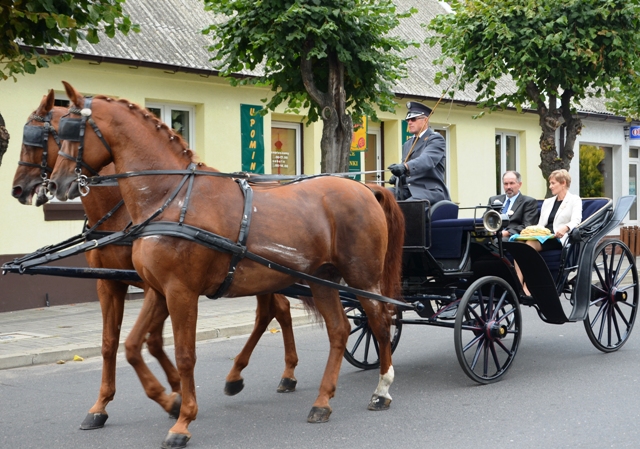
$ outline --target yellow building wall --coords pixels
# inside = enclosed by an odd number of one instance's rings
[[[39,70],[37,74],[20,77],[17,82],[0,81],[0,108],[11,136],[10,144],[0,169],[0,254],[18,254],[30,252],[43,246],[61,241],[81,232],[81,221],[44,221],[43,211],[39,208],[20,205],[11,195],[12,181],[19,155],[23,127],[27,118],[50,88],[65,94],[60,80],[65,80],[85,94],[104,94],[128,100],[143,105],[147,102],[180,103],[196,107],[195,149],[201,161],[222,171],[237,171],[241,169],[240,104],[262,105],[261,99],[269,95],[269,89],[245,86],[233,87],[224,79],[181,73],[169,73],[161,70],[103,63],[99,65],[77,60],[61,65]],[[489,196],[495,194],[495,130],[516,131],[520,136],[521,171],[524,179],[523,192],[541,199],[545,193],[545,183],[540,174],[538,141],[540,133],[536,114],[521,114],[511,111],[488,114],[477,121],[470,118],[480,111],[473,106],[461,107],[442,103],[431,118],[432,125],[449,129],[449,184],[453,200],[463,206],[485,204]],[[320,173],[322,122],[305,126],[303,115],[286,114],[283,107],[264,117],[265,143],[265,172],[270,172],[271,120],[302,123],[303,171],[308,174]],[[402,99],[395,114],[386,112],[379,114],[383,129],[383,146],[385,167],[400,160],[403,119],[406,111]]]

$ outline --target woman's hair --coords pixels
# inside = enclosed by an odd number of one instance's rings
[[[556,170],[552,172],[549,176],[549,179],[554,179],[558,182],[562,184],[566,184],[566,187],[569,188],[571,183],[571,177],[568,171],[564,169],[559,169],[561,170]]]

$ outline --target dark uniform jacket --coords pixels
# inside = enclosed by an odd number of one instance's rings
[[[442,200],[451,200],[445,182],[446,144],[442,136],[429,128],[417,141],[406,163],[409,169],[406,179],[406,187],[409,191],[410,197],[405,199],[427,199],[432,204]],[[402,151],[402,159],[404,162],[412,147],[415,136],[404,143]]]
[[[506,229],[511,235],[518,234],[526,227],[537,224],[539,215],[538,208],[538,204],[536,199],[522,194],[520,193],[511,207],[509,213],[508,213],[510,221]],[[504,205],[506,201],[506,194],[492,196],[489,200],[489,205],[493,206],[496,200],[500,201]]]

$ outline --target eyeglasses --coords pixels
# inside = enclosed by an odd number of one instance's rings
[[[417,116],[419,117],[414,117],[407,119],[409,122],[414,122],[418,120],[425,119],[425,117],[423,116]]]

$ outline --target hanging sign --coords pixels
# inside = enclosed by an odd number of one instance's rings
[[[640,140],[640,126],[631,126],[629,130],[629,138],[633,140]]]
[[[358,151],[366,151],[367,133],[367,117],[363,115],[362,119],[362,123],[354,125],[353,129],[351,147],[351,152]]]
[[[264,173],[264,121],[262,115],[258,114],[263,106],[241,104],[241,139],[242,161],[242,171],[257,173]]]

